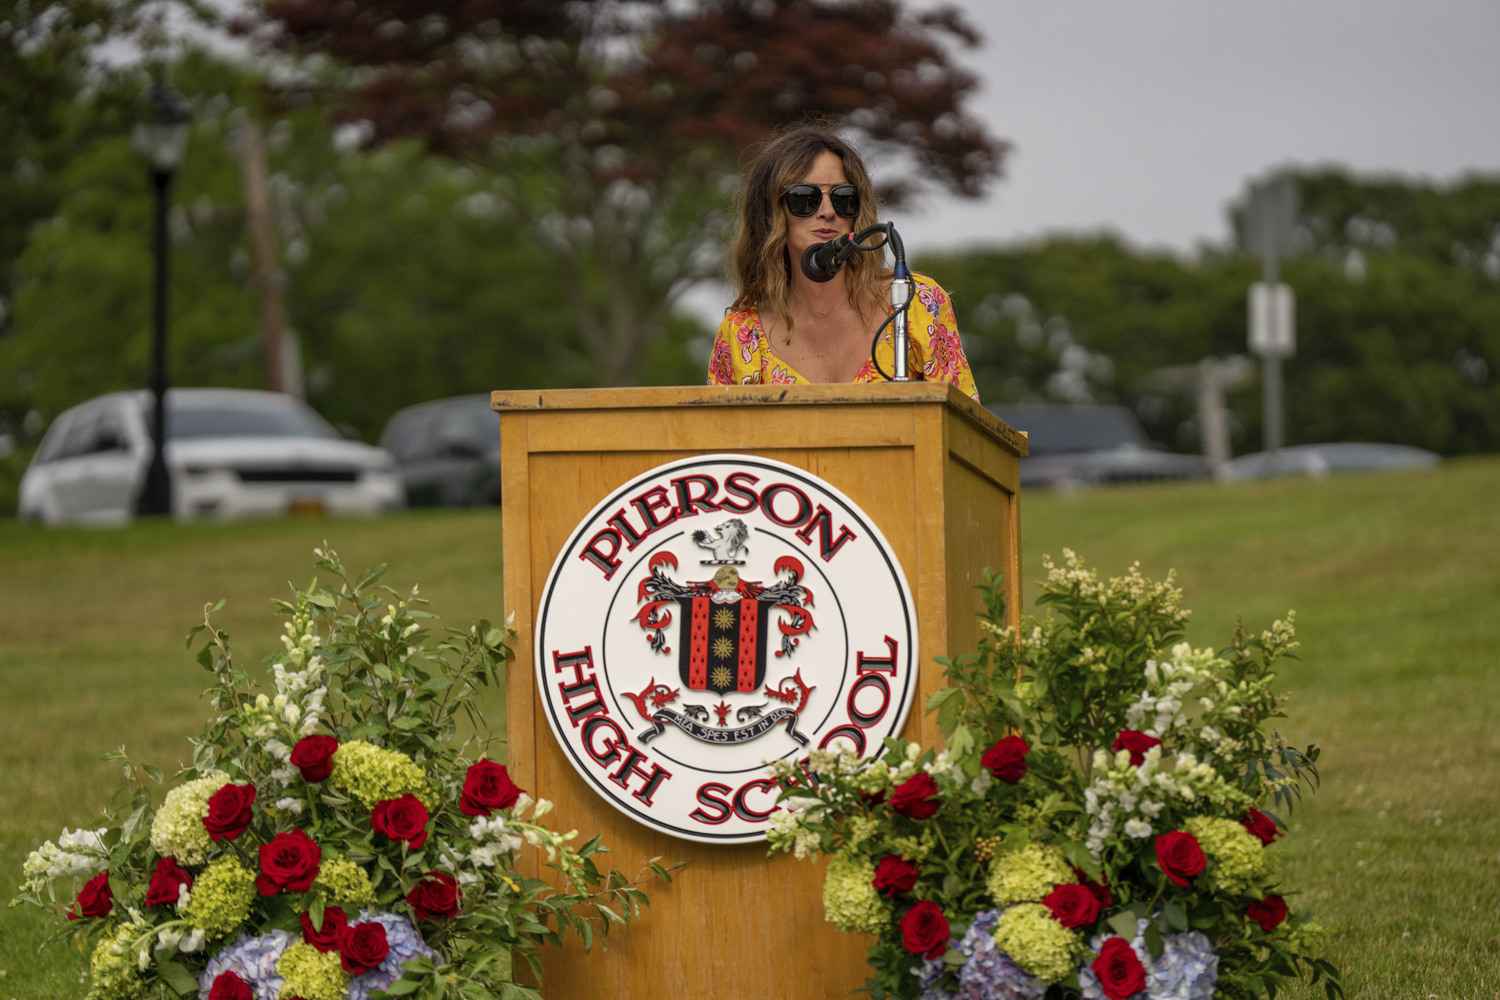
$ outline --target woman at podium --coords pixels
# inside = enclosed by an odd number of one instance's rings
[[[893,272],[884,266],[884,254],[852,251],[831,268],[805,256],[810,250],[877,223],[876,200],[870,179],[856,151],[830,128],[803,126],[778,134],[759,149],[748,165],[737,203],[737,226],[726,264],[738,292],[715,336],[708,369],[708,384],[778,384],[882,381],[895,369],[894,340],[888,324],[870,354],[876,331],[888,320]],[[914,294],[908,310],[908,370],[912,379],[951,382],[977,400],[978,394],[958,333],[948,293],[928,277],[914,273]]]

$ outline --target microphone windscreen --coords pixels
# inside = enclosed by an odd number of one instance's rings
[[[813,282],[822,283],[832,280],[836,272],[826,272],[815,266],[813,258],[816,253],[828,245],[827,243],[812,245],[805,250],[801,258],[800,264],[803,275]]]

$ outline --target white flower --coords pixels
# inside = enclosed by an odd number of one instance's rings
[[[1152,828],[1150,824],[1144,821],[1136,819],[1130,819],[1124,825],[1124,833],[1128,836],[1135,839],[1144,839],[1148,837],[1152,834]]]
[[[303,805],[300,800],[292,797],[288,797],[276,801],[276,807],[280,810],[295,815],[300,814],[303,810]]]
[[[175,928],[167,927],[158,932],[155,950],[160,955],[164,954],[177,946],[183,936],[183,932]]]
[[[178,951],[185,953],[196,953],[204,947],[206,936],[204,931],[199,928],[194,928],[191,932],[184,936],[178,944]]]

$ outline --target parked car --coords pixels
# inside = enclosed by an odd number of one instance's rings
[[[382,449],[341,437],[324,419],[299,399],[278,393],[231,389],[181,388],[167,391],[165,458],[172,484],[172,510],[174,517],[228,519],[297,513],[372,514],[403,506],[402,488],[391,456]],[[49,524],[82,523],[125,523],[136,513],[152,451],[150,428],[152,396],[143,390],[100,396],[65,411],[50,426],[20,483],[19,517]]]
[[[1437,453],[1413,446],[1393,444],[1347,442],[1288,446],[1278,450],[1249,454],[1232,459],[1220,467],[1217,473],[1220,479],[1231,481],[1279,476],[1322,476],[1339,472],[1426,468],[1438,465],[1442,458]]]
[[[498,504],[501,499],[500,456],[498,417],[490,408],[490,398],[486,393],[433,400],[402,409],[390,417],[379,441],[395,458],[404,487],[407,503],[412,506],[460,506]]]
[[[987,407],[1000,419],[1029,436],[1029,455],[1020,461],[1020,485],[1024,488],[1075,488],[1111,484],[1209,478],[1212,468],[1203,456],[1168,452],[1152,444],[1132,411],[1119,406],[1052,404],[998,404]]]

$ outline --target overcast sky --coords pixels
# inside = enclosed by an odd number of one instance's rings
[[[891,215],[911,251],[1019,240],[1059,231],[1112,229],[1137,246],[1189,251],[1202,242],[1228,239],[1227,207],[1252,178],[1283,165],[1342,164],[1363,173],[1404,173],[1451,181],[1469,170],[1500,171],[1500,0],[956,0],[986,37],[983,47],[962,57],[985,81],[970,110],[1015,147],[1006,174],[983,202],[931,199],[925,206]]]

